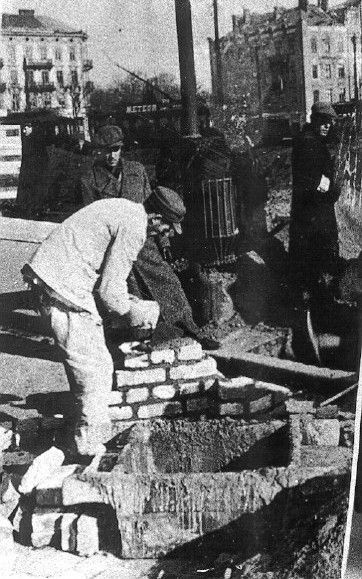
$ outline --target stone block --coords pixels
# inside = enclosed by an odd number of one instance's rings
[[[165,403],[160,403],[145,405],[141,406],[138,410],[138,418],[143,419],[148,419],[153,418],[159,416],[173,416],[182,413],[182,407],[180,402],[163,402]]]
[[[302,444],[318,446],[338,446],[340,438],[340,425],[338,419],[315,419],[306,423],[302,429]]]
[[[244,405],[239,402],[229,403],[231,402],[227,403],[222,403],[217,405],[217,413],[221,416],[239,416],[243,414],[244,412]]]
[[[249,400],[246,404],[247,410],[250,414],[255,414],[268,411],[273,407],[273,394],[269,394],[253,400]]]
[[[60,524],[60,546],[62,551],[70,552],[74,553],[76,550],[76,522],[79,514],[73,513],[63,513]]]
[[[76,551],[81,556],[91,556],[98,552],[100,548],[99,539],[99,530],[97,517],[83,514],[81,514],[77,521],[77,527],[76,531],[77,535],[76,542]]]
[[[303,413],[315,414],[314,402],[312,401],[297,400],[293,399],[289,399],[284,402],[284,407],[286,412],[290,414],[305,414]]]
[[[318,419],[337,419],[339,416],[339,409],[337,405],[329,405],[319,408],[317,408],[316,411],[315,417]]]
[[[223,400],[230,400],[245,399],[245,398],[252,387],[253,387],[254,383],[253,379],[243,376],[242,376],[228,380],[226,379],[218,379],[218,391],[219,397]]]
[[[179,361],[190,361],[194,360],[197,361],[203,359],[203,353],[202,348],[200,343],[194,340],[192,343],[184,345],[179,348],[177,352],[177,356]]]
[[[201,413],[206,411],[209,410],[210,406],[210,402],[206,396],[203,397],[193,398],[192,398],[186,401],[186,408],[188,413]]]
[[[104,496],[101,485],[94,484],[90,481],[81,479],[76,476],[73,476],[66,479],[63,484],[63,505],[66,506],[76,505],[88,503],[102,503],[106,502]],[[111,473],[102,473],[102,480],[107,481]]]
[[[292,396],[292,391],[288,388],[277,384],[261,381],[255,381],[255,388],[258,389],[273,393],[274,404],[279,404],[283,402],[287,399]]]
[[[62,514],[59,510],[54,510],[36,509],[33,513],[31,519],[32,532],[31,533],[31,543],[33,546],[38,548],[48,546],[50,545],[58,547],[60,546],[60,530]]]
[[[170,368],[170,378],[173,380],[193,380],[207,376],[211,376],[217,372],[217,368],[216,361],[210,357],[205,358],[205,359],[190,365],[182,365]]]
[[[131,406],[123,406],[121,407],[113,406],[109,408],[109,415],[112,421],[113,420],[130,420],[133,416],[133,410]]]
[[[116,371],[117,380],[117,384],[118,388],[123,388],[126,386],[135,386],[144,384],[148,384],[162,382],[166,382],[166,372],[164,368],[152,368],[144,370],[138,370],[132,371],[128,370],[120,371]]]
[[[170,349],[167,349],[163,350],[153,350],[150,355],[150,359],[152,364],[159,364],[163,363],[167,364],[171,364],[174,362],[175,358],[175,354],[174,350]]]
[[[163,385],[157,386],[153,388],[152,393],[153,397],[156,398],[167,400],[174,398],[176,391],[175,386],[171,384],[169,385]]]
[[[35,497],[36,503],[40,506],[62,506],[62,488],[64,480],[75,473],[81,471],[83,469],[78,465],[72,464],[70,465],[62,466],[38,484],[35,490]]]
[[[124,399],[124,395],[123,391],[111,391],[109,395],[109,405],[120,405],[123,403]]]
[[[135,388],[128,391],[126,395],[126,400],[127,404],[131,404],[138,403],[142,402],[148,399],[149,393],[148,388],[144,387],[140,387],[142,388]]]

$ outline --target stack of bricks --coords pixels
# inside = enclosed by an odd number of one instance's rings
[[[153,350],[147,353],[137,350],[138,343],[124,343],[120,348],[124,358],[121,370],[116,370],[116,378],[117,390],[111,393],[110,402],[110,412],[113,420],[135,420],[166,416],[172,417],[184,415],[199,414],[208,409],[208,392],[213,386],[217,377],[217,370],[216,361],[211,357],[204,354],[199,343],[190,339],[174,340],[162,348]]]
[[[139,342],[123,344],[120,348],[123,357],[122,369],[116,370],[117,389],[111,393],[109,402],[111,419],[115,422],[131,421],[161,417],[196,417],[203,415],[210,417],[237,416],[251,417],[269,410],[290,396],[290,391],[280,386],[257,381],[243,376],[227,380],[217,369],[216,361],[204,353],[199,343],[191,339],[173,340],[162,348],[156,348],[146,353],[137,349]]]

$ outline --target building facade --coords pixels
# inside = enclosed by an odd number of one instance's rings
[[[69,117],[84,116],[87,103],[87,96],[92,87],[89,77],[89,72],[92,68],[92,61],[88,58],[87,43],[87,34],[81,30],[77,31],[63,23],[46,16],[36,15],[34,10],[19,9],[18,14],[2,14],[2,24],[0,40],[0,114],[5,115],[10,112],[20,112],[33,109],[54,109]]]
[[[299,0],[298,7],[291,9],[276,7],[273,12],[261,14],[253,13],[245,9],[242,16],[233,16],[233,30],[219,40],[219,68],[215,42],[209,38],[212,85],[213,94],[217,95],[218,87],[223,86],[224,102],[238,103],[248,110],[248,114],[268,118],[285,118],[290,123],[301,123],[307,119],[312,105],[315,101],[345,102],[355,98],[354,86],[361,87],[361,53],[360,0],[351,0],[333,11],[328,9],[328,0],[319,0],[317,5],[311,4],[306,0]],[[356,50],[354,54],[352,40],[355,36]]]

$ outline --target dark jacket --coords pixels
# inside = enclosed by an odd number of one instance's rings
[[[113,197],[121,197],[139,203],[143,203],[151,193],[151,189],[146,171],[143,165],[137,162],[122,159],[121,166],[121,177],[119,181],[107,168],[101,165],[95,164],[81,178],[81,185],[83,200],[85,205],[99,199]]]
[[[307,124],[300,135],[293,142],[292,161],[293,185],[289,234],[289,252],[291,268],[291,273],[297,275],[302,283],[307,287],[316,282],[322,272],[332,272],[338,256],[338,232],[334,205],[339,196],[339,191],[334,181],[334,165],[325,140],[316,135],[312,129],[311,125]],[[330,179],[330,186],[328,192],[318,192],[318,188],[322,175]]]

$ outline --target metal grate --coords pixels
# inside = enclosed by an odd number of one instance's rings
[[[206,240],[211,241],[216,255],[216,262],[222,263],[234,258],[234,245],[233,241],[238,233],[236,222],[235,199],[235,193],[231,178],[222,178],[202,181],[203,211],[204,209],[204,236]]]

